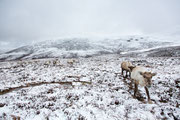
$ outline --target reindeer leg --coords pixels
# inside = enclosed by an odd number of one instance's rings
[[[131,82],[130,83],[130,87],[132,90],[133,86],[132,88],[133,81],[134,80],[130,78]]]
[[[131,79],[131,72],[129,72],[129,76]]]
[[[122,75],[123,76],[124,69],[122,68],[121,76]]]
[[[128,75],[128,71],[126,69],[126,76],[125,76],[127,79]]]
[[[152,103],[149,93],[148,89],[145,85],[144,89],[145,88],[148,99],[148,103],[151,104],[152,104]]]
[[[138,85],[139,84],[135,83],[134,94],[134,98],[136,98],[136,94],[138,90]]]

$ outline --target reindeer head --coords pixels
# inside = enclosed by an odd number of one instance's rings
[[[140,72],[140,73],[144,78],[147,86],[150,87],[152,82],[152,80],[151,80],[153,76],[154,76],[158,73],[145,72]]]
[[[132,71],[136,66],[131,65],[133,66],[128,66],[128,67],[130,70],[131,73]]]

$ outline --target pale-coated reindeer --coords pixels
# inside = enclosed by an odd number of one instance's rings
[[[131,67],[131,66],[128,68],[132,69],[131,76],[131,82],[134,82],[135,86],[134,91],[134,96],[136,99],[136,94],[138,90],[138,85],[141,85],[139,86],[144,87],[148,98],[148,103],[152,104],[152,102],[149,94],[148,87],[150,87],[152,83],[152,77],[156,75],[157,73],[148,72],[145,67],[137,66],[134,68]]]

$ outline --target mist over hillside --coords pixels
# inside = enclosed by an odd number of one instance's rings
[[[95,55],[110,54],[120,54],[124,52],[128,52],[133,51],[148,49],[159,47],[167,46],[175,44],[174,41],[166,40],[165,39],[161,40],[157,38],[146,36],[123,36],[125,37],[114,38],[108,39],[110,38],[102,39],[98,39],[78,38],[74,38],[58,39],[39,42],[34,44],[21,47],[12,50],[4,53],[0,55],[0,61],[9,60],[32,59],[47,58],[69,58],[86,57],[90,57]]]

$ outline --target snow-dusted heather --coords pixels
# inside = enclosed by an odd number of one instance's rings
[[[54,120],[58,119],[65,120],[69,119],[72,120],[116,120],[134,120],[138,119],[142,120],[171,119],[180,119],[180,90],[179,92],[180,84],[180,65],[180,58],[137,58],[121,57],[118,55],[107,55],[95,57],[74,59],[74,64],[68,64],[68,59],[48,59],[26,60],[20,61],[0,62],[0,89],[1,93],[0,98],[0,119],[11,119],[20,117],[21,119],[28,120],[47,119]],[[133,64],[146,66],[150,70],[158,74],[153,78],[153,82],[152,86],[149,90],[153,103],[154,104],[148,104],[133,98],[133,90],[129,86],[130,79],[124,79],[121,75],[121,70],[120,65],[122,61],[131,61]],[[146,95],[143,88],[139,88],[140,93],[139,97],[143,98],[147,101]],[[11,88],[15,88],[20,86],[28,86],[23,88],[18,88],[3,94],[2,91]],[[31,86],[30,84],[42,83],[43,81],[45,84]],[[59,84],[54,82],[67,82],[67,84]],[[52,62],[57,61],[59,62]],[[85,81],[87,82],[80,82]]]

